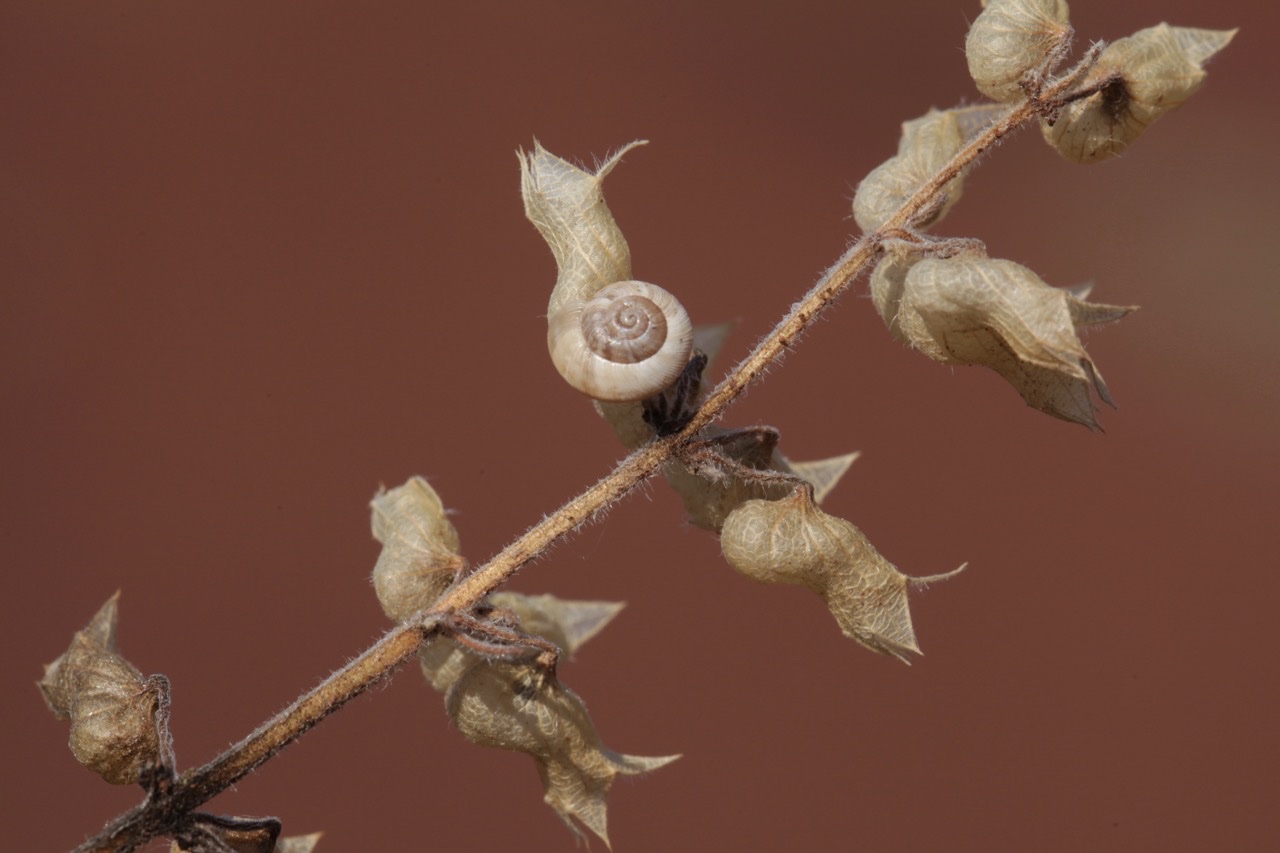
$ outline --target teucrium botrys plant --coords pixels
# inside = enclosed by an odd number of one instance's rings
[[[581,823],[607,842],[606,796],[616,776],[652,770],[674,759],[625,756],[604,747],[581,701],[559,679],[557,666],[615,617],[621,605],[497,591],[516,571],[660,471],[678,491],[692,524],[718,534],[726,562],[755,581],[803,586],[821,598],[846,637],[907,662],[919,650],[906,598],[910,588],[955,574],[910,578],[884,559],[856,526],[817,507],[857,455],[794,463],[778,451],[778,431],[771,427],[729,428],[715,424],[731,404],[873,263],[870,294],[892,336],[939,362],[988,366],[1011,384],[1031,407],[1096,429],[1092,394],[1111,402],[1100,373],[1078,338],[1078,330],[1118,320],[1132,308],[1086,301],[1087,290],[1051,288],[1024,265],[989,257],[980,241],[926,234],[959,199],[967,168],[1014,129],[1037,120],[1050,143],[1071,160],[1090,164],[1125,149],[1156,117],[1184,101],[1204,80],[1203,66],[1234,34],[1159,25],[1107,46],[1095,44],[1074,68],[1058,72],[1072,37],[1065,1],[987,0],[966,41],[967,62],[978,88],[999,103],[936,111],[904,123],[897,153],[861,181],[852,206],[864,233],[738,365],[712,389],[704,373],[725,339],[725,325],[694,329],[670,292],[632,279],[630,249],[604,201],[601,183],[630,145],[593,171],[581,169],[537,146],[520,157],[525,212],[553,251],[558,275],[548,306],[548,345],[553,362],[571,384],[588,395],[631,453],[612,473],[546,517],[479,568],[468,565],[442,500],[418,477],[374,497],[372,530],[383,547],[371,580],[393,628],[376,643],[207,765],[177,774],[169,741],[167,680],[144,676],[116,651],[114,598],[47,671],[40,685],[54,714],[71,720],[75,755],[110,782],[142,784],[148,797],[78,849],[130,851],[161,835],[175,838],[175,850],[231,850],[267,853],[311,849],[315,837],[279,841],[275,819],[227,818],[195,810],[406,661],[416,658],[458,729],[473,742],[528,753],[542,778],[545,800],[573,830]]]

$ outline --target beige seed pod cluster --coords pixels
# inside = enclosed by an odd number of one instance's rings
[[[907,598],[907,588],[951,577],[963,568],[938,576],[910,579],[880,555],[856,526],[845,520],[829,515],[817,507],[808,488],[802,488],[779,500],[750,500],[730,513],[721,531],[721,546],[726,560],[740,572],[761,583],[802,585],[822,597],[844,634],[870,649],[910,663],[909,653],[920,654],[912,625]]]
[[[1011,261],[990,258],[975,249],[949,258],[915,258],[890,254],[874,270],[871,280],[872,301],[894,337],[941,363],[987,366],[1007,380],[1032,408],[1097,430],[1096,412],[1089,393],[1091,386],[1108,405],[1112,401],[1101,375],[1077,337],[1077,328],[1116,321],[1135,308],[1086,302],[1082,295],[1049,286],[1029,269]]]
[[[570,385],[599,401],[637,401],[653,396],[673,384],[689,361],[694,333],[688,315],[675,297],[658,285],[632,280],[629,247],[603,198],[603,179],[629,150],[642,142],[625,146],[593,173],[582,170],[535,144],[534,152],[520,154],[525,212],[552,250],[559,274],[548,305],[548,346],[554,365]]]
[[[1043,120],[1041,129],[1047,141],[1067,159],[1084,165],[1098,162],[1124,151],[1154,120],[1185,102],[1202,84],[1206,76],[1203,65],[1230,42],[1237,30],[1223,31],[1177,27],[1162,23],[1111,43],[1101,53],[1081,85],[1101,85],[1101,89],[1090,96],[1067,104],[1052,123]]]
[[[617,754],[604,746],[581,700],[548,672],[531,667],[499,662],[473,665],[448,691],[445,708],[458,729],[470,740],[479,745],[523,752],[533,757],[545,789],[545,800],[575,833],[581,834],[574,820],[579,821],[608,844],[606,795],[617,775],[634,775],[657,769],[680,756],[646,757]]]
[[[1069,47],[1072,31],[1068,21],[1068,6],[1065,0],[984,0],[984,9],[974,21],[966,37],[965,52],[970,73],[980,91],[995,101],[1007,103],[1024,99],[1023,84],[1035,73],[1052,67],[1062,59]]]
[[[162,743],[157,718],[166,691],[162,676],[147,678],[117,652],[116,643],[118,593],[108,600],[85,628],[76,633],[67,652],[45,668],[45,675],[38,685],[50,709],[60,719],[71,720],[69,746],[77,760],[112,784],[138,784],[163,763],[169,745]]]

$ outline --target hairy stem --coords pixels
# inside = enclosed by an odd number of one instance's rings
[[[859,238],[741,363],[731,370],[682,429],[639,448],[617,465],[611,473],[535,525],[474,572],[450,587],[429,611],[388,632],[378,642],[209,764],[183,774],[165,796],[154,797],[114,820],[97,835],[76,849],[76,853],[99,851],[123,853],[170,831],[184,816],[249,773],[344,704],[390,674],[438,631],[434,616],[466,611],[576,528],[594,520],[692,442],[812,325],[869,265],[887,239],[903,234],[921,211],[938,202],[944,186],[1000,140],[1034,116],[1045,113],[1079,79],[1075,69],[1039,96],[1019,103],[974,138],[876,230]]]
[[[76,853],[92,851],[110,851],[117,853],[134,850],[152,838],[172,834],[192,811],[248,774],[350,700],[392,673],[400,664],[416,655],[423,643],[438,631],[433,620],[418,624],[408,623],[390,630],[372,646],[208,764],[183,774],[168,790],[116,818],[96,836],[76,848]]]

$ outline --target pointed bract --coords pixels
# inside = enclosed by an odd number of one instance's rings
[[[857,451],[825,459],[800,462],[787,459],[787,464],[791,471],[804,479],[813,486],[815,502],[821,504],[829,493],[834,489],[854,462],[861,454]]]
[[[519,617],[521,630],[541,637],[555,644],[568,656],[572,657],[580,647],[604,629],[626,606],[621,602],[561,599],[551,594],[529,595],[512,592],[500,592],[489,597],[493,605],[511,610]]]

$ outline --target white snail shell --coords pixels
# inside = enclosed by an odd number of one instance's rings
[[[607,401],[640,401],[669,387],[686,367],[692,347],[692,324],[684,308],[672,294],[657,285],[633,280],[616,282],[600,289],[587,301],[571,301],[549,319],[548,344],[553,364],[569,384],[595,399]]]

